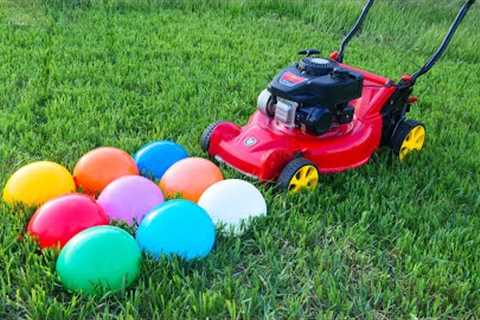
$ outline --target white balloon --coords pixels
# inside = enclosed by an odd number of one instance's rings
[[[226,179],[218,182],[212,185],[204,191],[199,200],[198,205],[205,209],[212,219],[215,224],[220,225],[225,225],[227,229],[236,233],[240,232],[241,223],[247,224],[251,218],[266,215],[267,211],[266,201],[263,196],[257,188],[247,181],[236,179]]]

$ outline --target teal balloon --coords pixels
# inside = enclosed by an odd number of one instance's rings
[[[168,201],[158,206],[145,216],[136,232],[136,238],[141,247],[146,253],[155,258],[166,256],[177,255],[187,260],[201,258],[207,256],[212,249],[215,241],[215,227],[211,219],[205,210],[194,203],[183,199],[177,199]]]
[[[61,281],[66,288],[74,292],[90,294],[100,294],[109,291],[117,291],[126,288],[134,282],[140,273],[141,251],[135,239],[127,232],[120,228],[112,226],[99,226],[87,229],[79,233],[68,241],[61,251],[56,264],[56,269]]]
[[[144,146],[135,154],[134,159],[142,175],[156,180],[160,180],[169,167],[178,161],[188,157],[187,151],[179,144],[169,141],[155,141]]]

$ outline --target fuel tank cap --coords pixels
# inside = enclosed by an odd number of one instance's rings
[[[327,59],[314,57],[315,58],[305,57],[298,63],[297,68],[301,71],[305,72],[312,75],[320,76],[328,74],[333,71],[334,67],[335,67],[335,63]]]

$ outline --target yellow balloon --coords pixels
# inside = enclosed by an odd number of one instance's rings
[[[4,189],[3,196],[4,201],[10,204],[19,203],[28,206],[33,206],[40,205],[51,199],[61,195],[73,192],[76,190],[74,179],[68,170],[64,167],[56,163],[48,161],[38,161],[25,166],[16,171],[9,179]]]

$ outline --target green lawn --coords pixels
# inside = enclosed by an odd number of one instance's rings
[[[425,122],[428,133],[425,151],[401,163],[387,150],[380,151],[364,168],[323,178],[318,192],[287,196],[261,186],[269,206],[269,216],[256,222],[240,237],[219,236],[213,254],[198,262],[144,260],[141,278],[127,291],[103,297],[88,297],[69,294],[62,287],[54,271],[57,252],[40,253],[33,243],[18,239],[34,209],[12,209],[0,203],[0,319],[81,319],[102,318],[143,319],[226,318],[246,319],[351,318],[368,319],[423,318],[480,318],[480,32],[480,6],[478,2],[459,30],[445,57],[415,88],[420,99],[410,116]],[[147,142],[157,139],[172,139],[185,145],[193,155],[206,156],[200,149],[197,138],[209,123],[221,119],[244,123],[255,108],[256,97],[280,68],[296,60],[298,49],[318,47],[325,55],[337,48],[342,35],[355,20],[363,1],[220,0],[180,2],[172,0],[44,0],[0,0],[0,186],[4,185],[9,175],[21,166],[35,160],[48,159],[73,167],[80,156],[96,146],[112,145],[132,153]],[[347,50],[346,61],[397,79],[403,72],[412,72],[423,63],[440,42],[462,1],[379,0],[372,10],[363,32]],[[238,173],[225,169],[226,177],[241,177]]]

